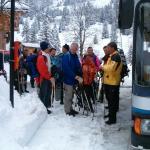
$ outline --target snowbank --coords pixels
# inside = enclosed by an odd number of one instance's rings
[[[47,116],[47,113],[44,107],[39,100],[35,91],[34,93],[33,91],[32,95],[28,95],[23,97],[20,98],[22,99],[15,98],[16,102],[15,104],[16,106],[15,110],[13,111],[13,115],[11,121],[11,122],[9,125],[12,133],[15,133],[15,139],[19,144],[24,146],[25,145],[29,142],[41,125],[45,120]]]
[[[1,124],[0,125],[0,147],[4,150],[10,149],[11,144],[12,145],[11,150],[13,150],[13,146],[15,150],[20,150],[21,146],[25,146],[31,139],[34,135],[41,125],[45,120],[47,116],[47,113],[44,106],[43,105],[40,101],[36,93],[36,91],[33,91],[32,93],[24,95],[22,97],[15,91],[14,95],[15,97],[15,107],[16,108],[12,109],[9,99],[9,85],[1,75],[0,78],[0,84],[1,82],[0,93],[0,120]]]

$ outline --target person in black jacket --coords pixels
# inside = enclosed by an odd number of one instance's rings
[[[20,57],[19,62],[19,79],[20,85],[19,83],[20,87],[19,92],[21,94],[25,92],[28,93],[30,92],[27,90],[27,81],[28,67],[26,60],[28,54],[28,50],[26,49],[24,50],[23,51],[23,56]]]
[[[103,50],[105,54],[103,58],[102,57],[103,64],[107,64],[106,63],[109,57],[109,53],[107,49],[107,46],[105,46],[104,45]],[[103,103],[104,99],[104,87],[102,82],[100,93],[100,95],[99,99],[100,103]],[[101,73],[101,78],[103,75],[103,70]]]
[[[63,101],[64,97],[64,93],[63,82],[63,76],[62,61],[63,57],[69,50],[69,45],[65,44],[66,45],[63,45],[62,49],[62,53],[61,53],[56,56],[57,58],[57,69],[59,73],[59,76],[58,77],[56,87],[57,85],[60,96],[60,104],[64,104],[64,99]]]

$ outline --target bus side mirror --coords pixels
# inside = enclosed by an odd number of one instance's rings
[[[120,0],[119,7],[119,12],[118,21],[118,25],[120,29],[127,29],[131,28],[133,20],[134,10],[134,0]]]

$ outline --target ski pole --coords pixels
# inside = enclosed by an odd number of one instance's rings
[[[88,101],[91,99],[88,100],[85,90],[84,91],[85,99],[86,99],[88,107],[89,107],[90,112],[92,112],[92,109],[91,109],[92,106],[93,109],[92,103],[91,103],[91,108],[90,106],[90,102]],[[94,115],[94,110],[93,113]]]

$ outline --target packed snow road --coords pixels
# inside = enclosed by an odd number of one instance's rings
[[[92,116],[83,116],[81,111],[76,117],[65,116],[63,106],[60,105],[59,102],[56,102],[52,110],[52,114],[48,115],[47,119],[33,138],[28,145],[29,149],[36,150],[127,150],[129,145],[130,139],[130,121],[131,91],[130,87],[121,89],[120,104],[120,110],[118,114],[118,122],[116,125],[108,126],[104,125],[103,112],[103,108],[104,108],[103,104],[98,104],[98,110],[95,116],[94,120],[92,120]]]
[[[53,113],[49,115],[46,121],[42,126],[28,146],[36,150],[36,149],[41,150],[41,149],[50,150],[84,150],[82,149],[88,150],[92,150],[103,149],[101,145],[103,144],[103,136],[101,132],[100,120],[100,116],[98,116],[93,120],[92,121],[92,116],[88,116],[88,117],[84,116],[81,114],[75,117],[66,116],[64,113],[63,106],[62,106],[58,103],[54,106]]]
[[[131,73],[130,77],[125,80],[126,81],[120,91],[120,108],[119,112],[117,116],[117,125],[107,126],[105,125],[103,117],[104,113],[104,104],[98,103],[97,109],[97,113],[95,115],[94,120],[92,120],[92,116],[84,116],[80,110],[80,114],[75,117],[66,116],[64,112],[64,107],[58,103],[60,102],[55,102],[52,110],[52,114],[47,115],[46,111],[43,105],[37,96],[36,89],[30,89],[28,85],[29,94],[25,94],[21,96],[15,91],[15,108],[12,110],[9,99],[9,85],[2,76],[0,79],[1,85],[0,90],[1,91],[0,98],[0,123],[0,144],[1,150],[10,150],[10,146],[12,150],[126,150],[129,148],[130,140],[131,108],[131,88],[129,88],[131,84]],[[7,71],[9,66],[5,63]]]

